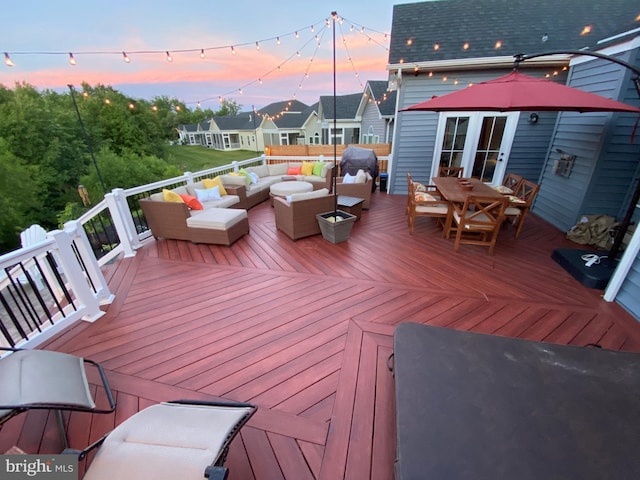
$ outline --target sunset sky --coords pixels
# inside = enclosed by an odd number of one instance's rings
[[[238,102],[246,110],[262,107],[273,102],[295,98],[307,104],[316,102],[319,96],[332,94],[332,29],[325,26],[333,9],[345,20],[336,27],[337,95],[360,92],[367,80],[383,80],[387,78],[386,65],[394,4],[412,2],[393,0],[343,1],[333,6],[312,2],[284,0],[273,2],[238,0],[223,2],[196,0],[180,2],[161,0],[146,0],[99,2],[23,0],[3,6],[3,26],[0,30],[0,53],[8,52],[14,66],[0,65],[0,84],[12,89],[16,82],[25,82],[39,89],[66,90],[69,83],[79,87],[81,83],[109,85],[134,98],[151,98],[162,95],[178,98],[194,109],[199,101],[203,108],[218,109],[220,97]],[[69,53],[73,54],[76,65],[69,64]],[[131,63],[125,63],[123,52],[129,57]],[[167,62],[168,51],[173,61]]]

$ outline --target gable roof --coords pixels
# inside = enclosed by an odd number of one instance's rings
[[[519,53],[533,54],[546,51],[575,50],[595,45],[597,41],[628,30],[630,25],[640,26],[636,18],[640,12],[638,0],[537,0],[533,2],[529,0],[439,0],[419,3],[395,5],[393,9],[392,33],[389,54],[389,64],[503,56],[512,56]],[[580,34],[588,24],[591,29],[589,34]],[[501,41],[501,48],[496,48],[497,41]],[[468,49],[462,48],[468,41]],[[438,50],[433,49],[435,44],[439,46]]]
[[[315,110],[303,103],[297,100],[276,102],[266,106],[257,111],[260,116],[268,116],[279,129],[298,129],[302,127]]]
[[[395,116],[396,98],[397,91],[388,91],[388,81],[376,81],[370,80],[368,83],[369,89],[374,100],[377,104],[379,112],[383,116]]]
[[[322,110],[324,119],[355,119],[357,114],[358,108],[363,95],[362,93],[357,93],[339,96],[336,96],[336,108],[337,114],[334,118],[334,107],[333,96],[320,96],[320,103]]]
[[[215,122],[219,129],[228,131],[241,130],[254,130],[261,125],[262,120],[258,115],[258,117],[252,112],[241,112],[235,115],[223,116],[214,116],[211,121]]]

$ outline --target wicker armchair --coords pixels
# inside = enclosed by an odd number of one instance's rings
[[[362,207],[362,209],[369,209],[370,205],[373,183],[373,179],[368,180],[366,183],[350,183],[346,184],[342,182],[344,177],[338,177],[336,180],[336,190],[338,194],[352,197],[363,198],[364,200]]]
[[[333,211],[334,207],[334,199],[333,195],[324,195],[326,196],[295,201],[289,203],[284,199],[280,197],[273,197],[274,204],[276,227],[288,236],[293,240],[322,233],[315,214]]]

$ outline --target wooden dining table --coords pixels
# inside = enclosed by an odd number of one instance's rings
[[[480,179],[470,178],[465,179],[473,185],[473,189],[465,190],[460,187],[459,178],[455,177],[435,177],[431,180],[445,200],[454,203],[464,203],[466,199],[469,195],[479,196],[499,199],[503,198],[503,195],[484,183]]]

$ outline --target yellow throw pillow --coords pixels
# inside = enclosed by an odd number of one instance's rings
[[[301,170],[302,175],[309,176],[313,175],[314,163],[315,162],[311,162],[303,161],[302,165]]]
[[[167,189],[163,189],[162,192],[164,201],[176,203],[184,203],[183,199],[180,196],[180,195],[174,192]]]
[[[202,183],[205,189],[209,189],[218,186],[220,195],[223,196],[227,195],[227,193],[224,187],[220,178],[221,177],[216,177],[212,179],[204,179],[203,178]]]

